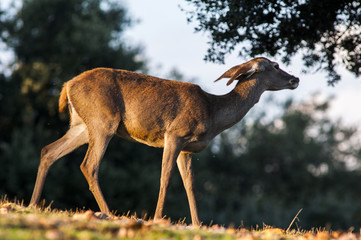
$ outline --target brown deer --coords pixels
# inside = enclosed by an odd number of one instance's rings
[[[166,80],[129,71],[104,68],[99,68],[84,72],[64,84],[59,98],[59,110],[63,112],[68,104],[70,116],[70,128],[64,136],[43,148],[36,181],[30,204],[34,207],[38,204],[45,180],[50,167],[55,161],[88,142],[89,146],[86,155],[81,165],[81,169],[98,204],[101,212],[112,215],[99,187],[98,178],[99,165],[109,142],[114,135],[130,140],[137,141],[155,147],[164,148],[163,153],[159,195],[154,220],[161,219],[163,215],[163,210],[166,193],[175,163],[178,166],[188,198],[193,225],[200,225],[193,188],[193,176],[191,160],[191,154],[202,151],[217,134],[239,122],[258,101],[262,93],[267,90],[296,89],[300,80],[280,69],[278,64],[265,58],[255,58],[243,64],[231,68],[215,81],[225,78],[230,78],[226,85],[231,84],[234,80],[238,80],[234,89],[226,95],[218,96],[207,93],[195,84]]]

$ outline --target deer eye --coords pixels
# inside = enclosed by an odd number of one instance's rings
[[[278,70],[279,69],[279,65],[277,63],[276,65],[275,63],[274,68]]]

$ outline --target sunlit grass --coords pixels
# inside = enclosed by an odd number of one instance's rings
[[[263,228],[250,230],[243,228],[227,228],[216,225],[204,226],[197,228],[184,224],[184,220],[180,220],[174,223],[166,219],[156,222],[149,219],[145,220],[127,215],[112,219],[100,213],[95,213],[89,210],[63,211],[53,209],[49,206],[43,206],[38,209],[27,208],[22,202],[16,201],[11,202],[3,198],[0,201],[0,239],[182,239],[199,240],[210,239],[219,240],[217,239],[228,240],[234,239],[241,240],[265,240],[270,239],[274,240],[283,239],[308,239],[327,240],[343,238],[351,240],[360,238],[359,234],[326,231],[322,229],[316,229],[312,231],[294,230],[290,227],[286,230],[263,225]]]

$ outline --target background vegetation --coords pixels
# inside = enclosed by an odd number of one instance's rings
[[[285,63],[290,63],[292,57],[297,53],[302,54],[305,68],[327,71],[329,77],[328,82],[333,85],[341,79],[336,70],[336,66],[341,66],[357,76],[361,74],[361,3],[356,0],[330,1],[320,0],[301,0],[297,1],[283,0],[276,1],[270,0],[257,0],[253,1],[241,0],[186,0],[192,7],[187,12],[189,21],[197,22],[196,30],[208,32],[211,38],[210,45],[205,59],[209,61],[224,62],[225,55],[237,50],[241,56],[256,56],[262,54],[268,54],[272,56],[282,56]],[[242,48],[237,47],[242,43]]]
[[[281,104],[270,101],[268,108],[278,110],[279,114],[268,115],[263,112],[255,112],[235,127],[218,136],[206,150],[194,157],[195,178],[200,216],[205,224],[213,223],[251,226],[267,224],[286,228],[298,211],[303,208],[298,225],[303,228],[309,228],[322,226],[346,229],[352,227],[361,228],[361,177],[360,170],[361,148],[357,135],[357,127],[342,125],[341,121],[332,121],[327,114],[329,101],[315,97],[303,103],[295,103],[290,100]],[[146,72],[146,63],[139,61],[142,51],[136,46],[130,46],[122,40],[122,33],[133,24],[125,9],[114,1],[98,0],[23,0],[21,6],[10,9],[0,9],[0,36],[3,45],[14,54],[14,60],[0,75],[0,195],[23,200],[29,202],[35,181],[41,148],[65,134],[68,123],[67,114],[59,114],[57,110],[57,99],[62,83],[83,71],[95,67],[105,66]],[[111,142],[100,168],[100,184],[111,209],[122,213],[130,211],[141,216],[154,213],[158,193],[162,150],[114,138]],[[79,168],[85,153],[86,145],[56,163],[51,169],[42,195],[48,205],[61,209],[90,208],[96,211],[97,205]],[[188,205],[179,174],[175,173],[166,204],[166,214],[176,220],[186,216],[189,223]]]

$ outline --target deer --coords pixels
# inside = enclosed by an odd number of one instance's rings
[[[98,176],[99,166],[110,140],[115,135],[128,140],[143,143],[153,147],[163,148],[159,194],[153,221],[162,220],[165,199],[171,176],[176,164],[180,173],[186,193],[189,205],[192,225],[197,226],[202,225],[198,215],[194,187],[194,181],[191,157],[192,153],[197,153],[203,150],[215,136],[239,122],[259,100],[263,92],[297,88],[300,82],[298,78],[280,69],[279,64],[263,57],[258,57],[229,69],[216,80],[228,79],[227,86],[236,80],[238,81],[232,91],[223,95],[215,95],[205,92],[196,84],[163,79],[134,72],[124,70],[105,68],[96,68],[82,73],[71,80],[64,83],[59,99],[59,112],[65,111],[68,106],[70,118],[70,127],[63,137],[42,148],[40,160],[35,184],[29,207],[37,207],[39,202],[48,171],[54,162],[73,151],[82,145],[88,144],[88,149],[80,168],[101,211],[107,215],[112,216],[99,185]]]

